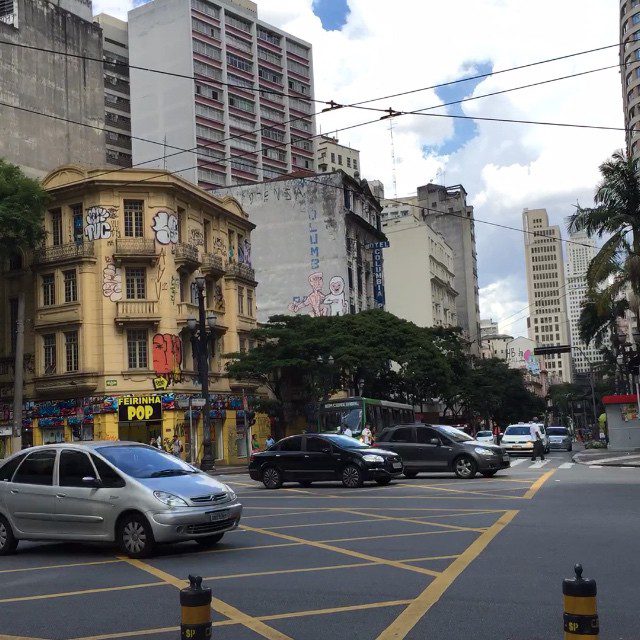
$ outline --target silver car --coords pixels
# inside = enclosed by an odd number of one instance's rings
[[[241,517],[242,507],[232,489],[176,457],[139,443],[106,441],[101,442],[65,443],[31,448],[7,459],[0,467],[0,556],[12,553],[20,540],[59,540],[116,542],[124,553],[133,558],[149,556],[157,543],[193,540],[204,546],[211,546],[220,541],[225,533],[237,527]]]
[[[569,452],[572,451],[572,436],[566,427],[558,426],[549,426],[547,429],[547,434],[549,438],[551,449],[563,449]]]

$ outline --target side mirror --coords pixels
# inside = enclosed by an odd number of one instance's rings
[[[325,454],[331,454],[332,452],[331,448],[325,448],[321,451]]]
[[[441,441],[437,438],[431,438],[429,441],[429,443],[436,446],[440,446],[441,445]]]
[[[94,488],[98,488],[102,486],[102,482],[100,480],[90,476],[87,476],[82,478],[82,484],[85,486]]]

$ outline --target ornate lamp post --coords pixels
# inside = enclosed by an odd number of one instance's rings
[[[206,281],[204,275],[198,274],[195,279],[198,295],[198,304],[199,316],[198,320],[192,317],[187,320],[187,325],[192,335],[192,347],[197,357],[198,371],[205,403],[203,409],[203,455],[201,463],[201,470],[208,471],[214,469],[215,465],[211,439],[209,384],[209,352],[214,356],[215,338],[214,331],[217,319],[214,314],[205,315],[205,291]]]

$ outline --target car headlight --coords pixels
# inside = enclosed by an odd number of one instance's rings
[[[532,442],[526,442],[524,446],[527,448],[533,448],[533,446],[534,446]]]
[[[493,451],[488,449],[477,447],[473,450],[477,453],[481,455],[488,456],[493,456],[497,454]]]
[[[161,502],[166,505],[171,507],[182,506],[188,506],[185,500],[179,497],[167,492],[161,491],[154,491],[154,497]]]
[[[226,490],[229,500],[229,501],[234,502],[237,498],[237,496],[235,492],[229,486],[225,486]]]
[[[381,456],[373,454],[367,454],[363,456],[364,461],[371,463],[383,463],[385,459]]]

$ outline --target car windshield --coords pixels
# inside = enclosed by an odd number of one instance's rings
[[[531,436],[530,426],[508,426],[504,433],[505,436],[510,435]]]
[[[354,438],[342,435],[324,434],[323,433],[323,437],[340,447],[352,449],[364,449],[369,447]]]
[[[492,437],[493,435],[491,431],[478,431],[476,435],[476,437]]]
[[[564,436],[568,435],[568,431],[566,428],[562,427],[549,427],[547,430],[547,434],[550,436]]]
[[[97,448],[96,451],[124,473],[135,478],[153,478],[185,475],[200,472],[192,466],[175,457],[151,447],[142,445],[132,445],[130,446],[106,446]]]
[[[456,428],[448,426],[441,426],[440,428],[443,433],[455,442],[462,442],[471,441],[474,439],[464,432]]]

